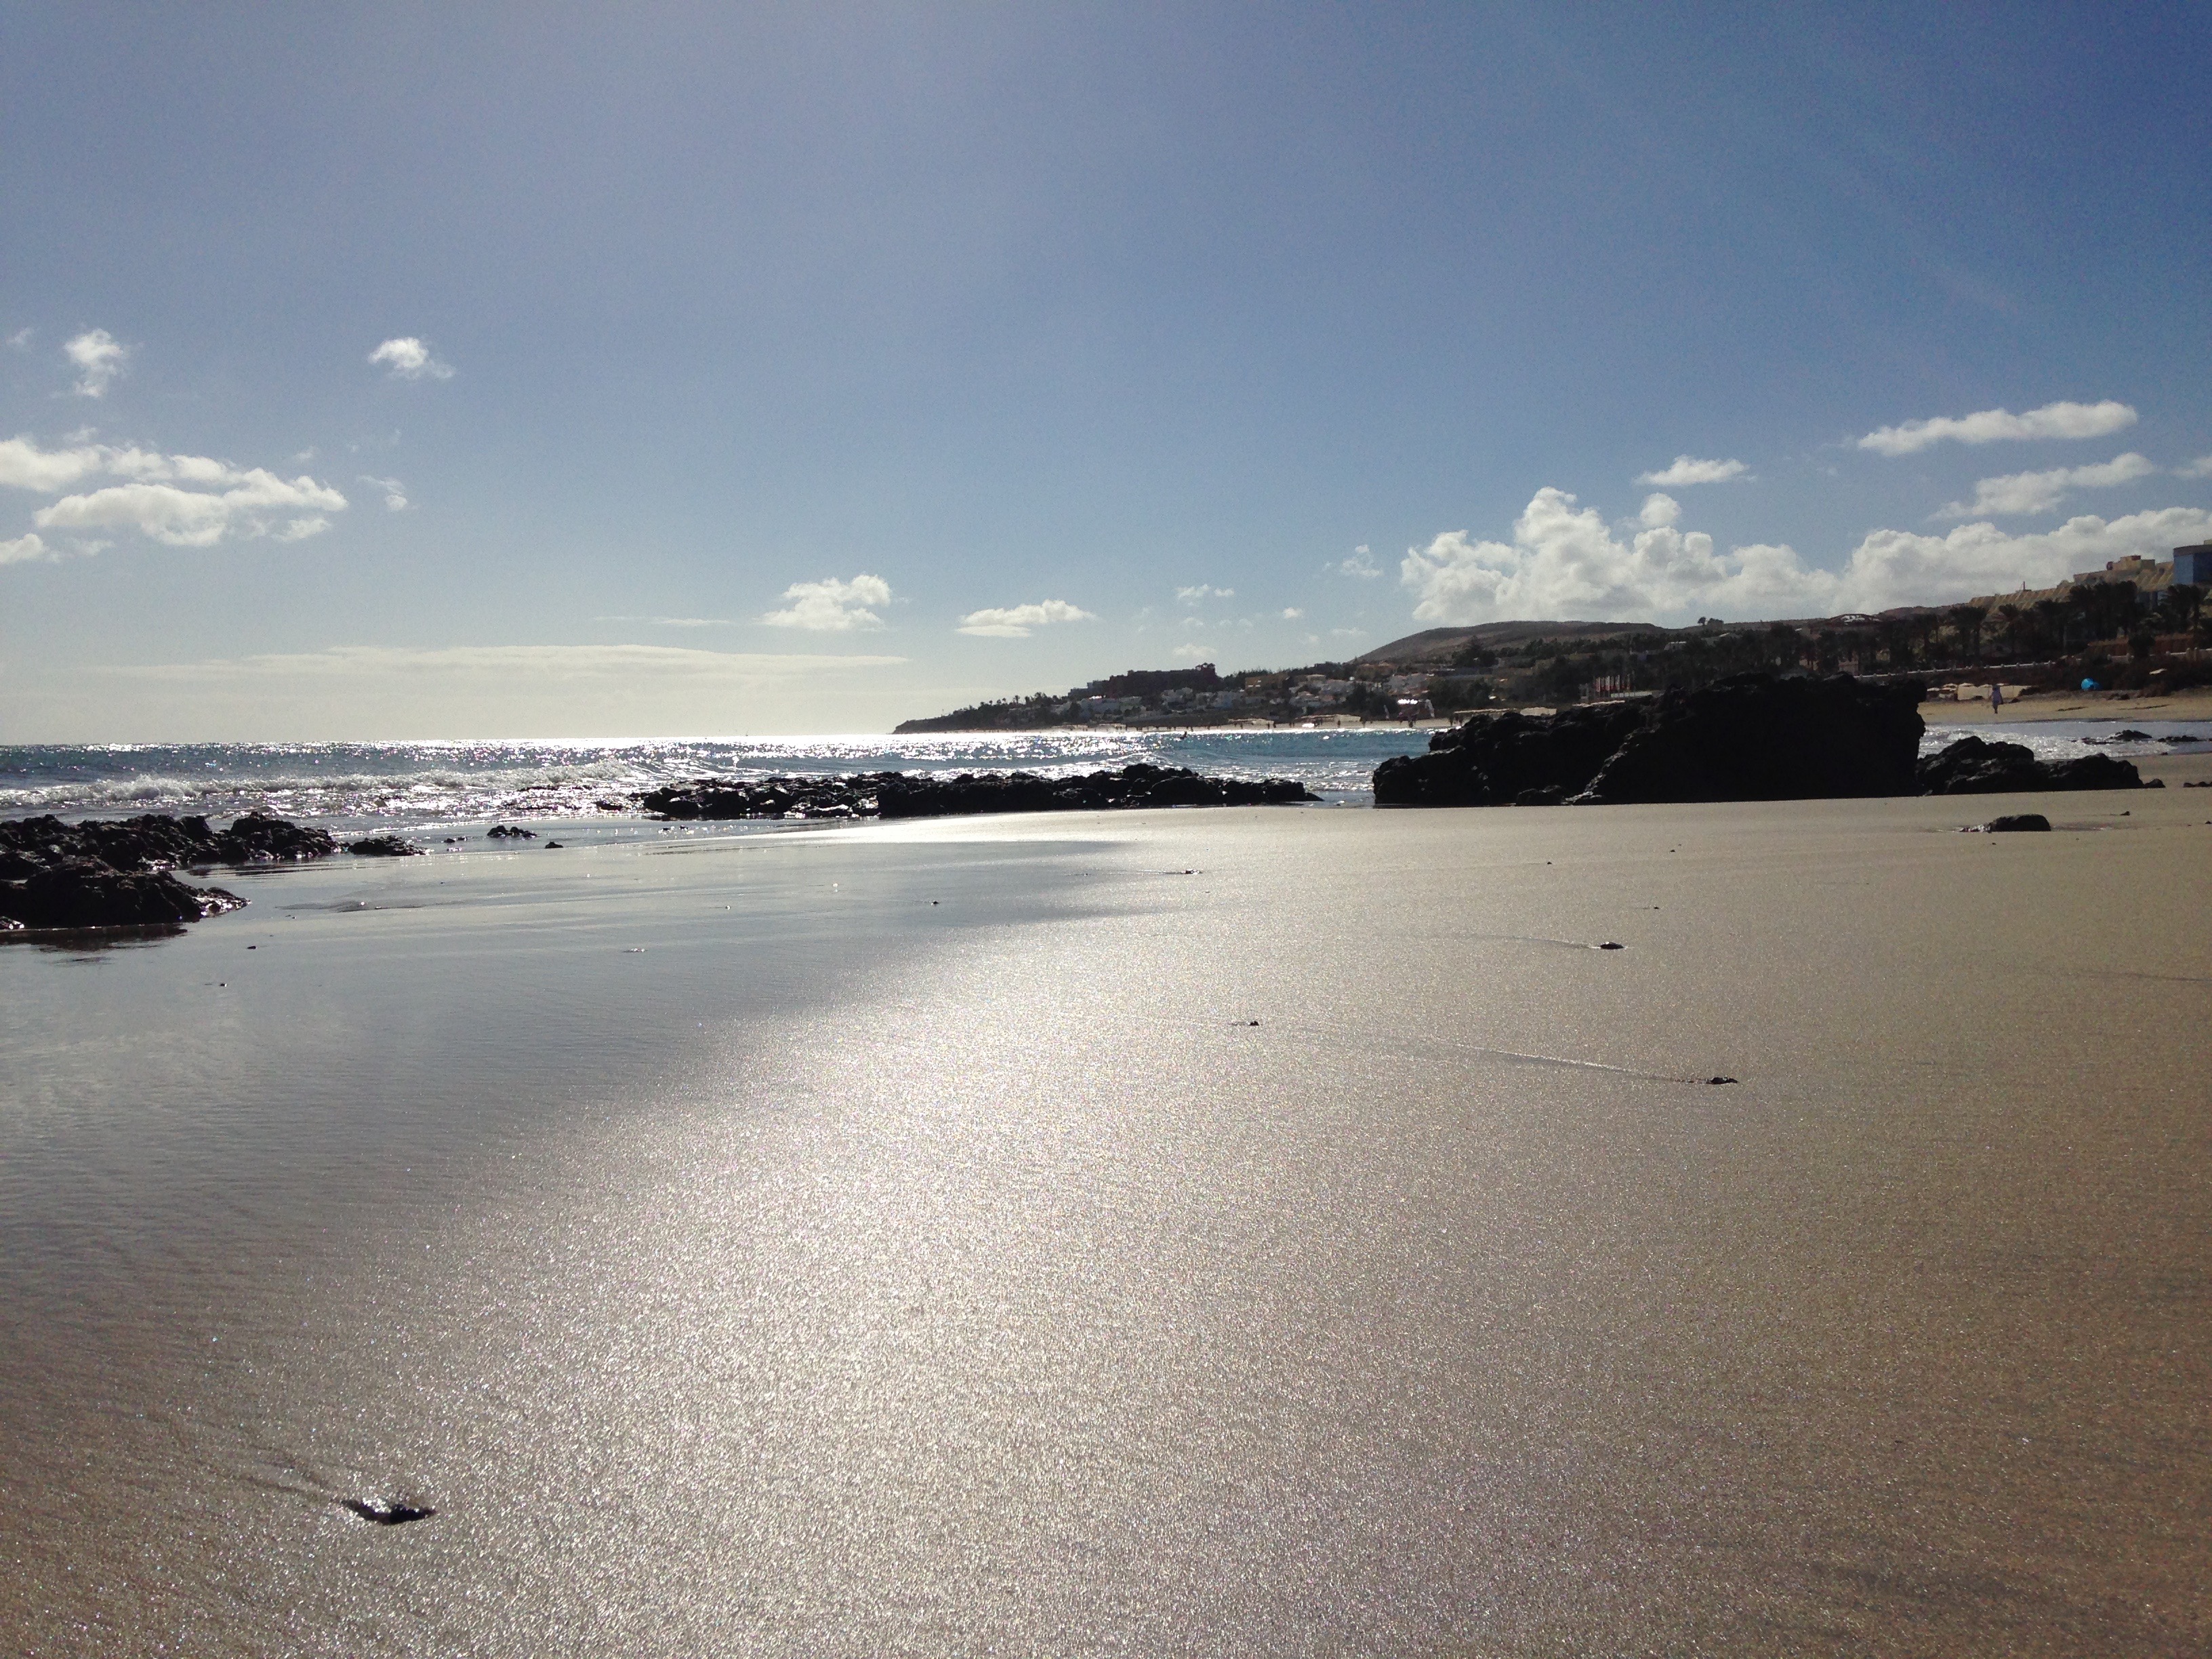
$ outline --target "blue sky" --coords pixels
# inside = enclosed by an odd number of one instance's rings
[[[1283,665],[1355,653],[1425,625],[1512,616],[1745,619],[1965,597],[2212,535],[2211,13],[2203,7],[814,7],[143,8],[22,3],[0,24],[0,740],[596,735],[851,730],[1133,666]]]

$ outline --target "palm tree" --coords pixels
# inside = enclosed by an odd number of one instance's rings
[[[2187,632],[2192,629],[2202,609],[2203,589],[2191,584],[2172,584],[2165,590],[2161,607],[2174,622],[2174,631]]]
[[[1996,611],[2004,644],[2003,648],[2008,654],[2018,655],[2023,612],[2017,604],[2008,602],[1996,606]]]
[[[2067,626],[2075,613],[2069,601],[2055,599],[2045,599],[2035,602],[2029,613],[2039,654],[2063,654],[2066,649]]]
[[[1951,608],[1945,615],[1960,646],[1962,653],[1970,662],[1979,659],[1985,614],[1978,605],[1961,605]]]

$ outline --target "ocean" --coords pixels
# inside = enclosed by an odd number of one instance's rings
[[[1190,768],[1212,775],[1297,778],[1328,803],[1368,805],[1370,773],[1383,758],[1425,750],[1430,732],[1379,727],[1362,729],[1148,731],[1117,729],[889,736],[875,734],[611,742],[474,741],[0,747],[0,817],[47,811],[70,817],[164,811],[225,817],[253,810],[341,830],[372,827],[402,831],[498,820],[574,820],[574,829],[635,814],[635,795],[665,784],[707,775],[755,779],[779,774],[830,775],[888,770],[930,773],[1028,770],[1054,776],[1145,763]]]
[[[1296,778],[1330,805],[1371,805],[1370,774],[1383,758],[1425,750],[1431,732],[1396,727],[1350,729],[1146,731],[1118,728],[892,736],[876,734],[609,742],[516,741],[0,746],[0,817],[47,812],[74,817],[161,811],[225,817],[254,810],[344,832],[373,828],[402,832],[494,821],[562,822],[572,835],[634,818],[636,793],[706,775],[753,779],[779,774],[823,775],[876,771],[941,772],[1028,770],[1057,775],[1147,762],[1220,775]],[[2212,743],[2212,721],[2101,720],[2004,726],[1930,725],[1923,750],[1929,753],[1969,732],[2026,744],[2045,759],[2102,751],[2124,757],[2190,751]],[[2143,731],[2145,739],[2112,740],[2116,730]]]

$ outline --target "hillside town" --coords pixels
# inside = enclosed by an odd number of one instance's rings
[[[2212,684],[2211,633],[2203,600],[2212,589],[2212,543],[2178,548],[2166,561],[2130,556],[2045,589],[1985,595],[1953,604],[1741,625],[1709,617],[1680,629],[1648,623],[1521,621],[1432,629],[1403,637],[1349,660],[1223,673],[1211,662],[1185,669],[1126,671],[1067,690],[997,701],[899,725],[899,733],[1114,725],[1136,727],[1405,726],[1448,722],[1483,708],[1568,705],[1653,694],[1747,672],[1917,675],[1932,681],[1930,695],[1985,700],[1995,684],[2007,696],[2088,684],[2120,690]]]

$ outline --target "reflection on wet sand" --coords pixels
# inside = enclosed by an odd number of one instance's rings
[[[1659,1651],[2196,1653],[2205,1645],[2208,1295],[2199,1095],[2206,830],[2172,790],[2116,800],[2099,834],[1970,838],[1943,800],[1453,814],[1164,814],[592,848],[555,860],[464,858],[241,882],[252,906],[145,951],[1,953],[0,1363],[0,1615],[29,1651],[452,1652]]]

